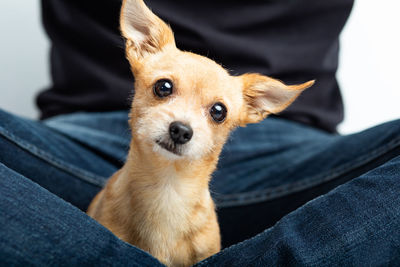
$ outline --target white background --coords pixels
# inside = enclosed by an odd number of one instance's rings
[[[385,121],[400,118],[400,26],[400,2],[396,0],[357,0],[349,21],[341,37],[341,46],[340,67],[338,75],[345,104],[345,120],[339,127],[340,133],[349,133],[361,130]],[[39,1],[28,1],[0,0],[0,108],[14,113],[32,118],[37,118],[38,112],[34,103],[34,96],[50,83],[48,54],[49,44],[41,27]]]

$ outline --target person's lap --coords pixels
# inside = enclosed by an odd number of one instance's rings
[[[250,237],[273,225],[282,217],[312,199],[353,178],[362,174],[399,154],[400,140],[400,121],[391,122],[352,136],[334,136],[302,125],[276,118],[271,118],[258,125],[253,125],[237,130],[232,136],[223,151],[218,169],[214,176],[212,184],[213,195],[216,200],[224,245],[227,246]],[[0,111],[0,163],[10,171],[26,177],[83,210],[85,210],[91,199],[110,175],[121,166],[129,147],[129,128],[127,122],[127,112],[93,113],[75,114],[55,117],[42,123],[19,118],[4,112]]]
[[[80,211],[80,210],[51,193],[42,187],[0,163],[0,265],[5,266],[164,266],[147,253],[124,242],[119,239],[106,229]]]
[[[224,148],[220,163],[212,182],[215,200],[217,204],[223,242],[224,246],[232,245],[240,241],[251,237],[267,228],[272,226],[282,217],[305,203],[362,174],[378,166],[384,162],[400,154],[400,120],[383,124],[356,134],[344,136],[328,134],[309,127],[285,120],[273,118],[268,118],[261,124],[250,125],[234,132],[231,139]]]
[[[397,156],[384,164],[336,188],[324,195],[316,198],[285,216],[273,226],[252,238],[223,250],[219,253],[194,266],[398,266],[400,262],[400,200],[399,196],[400,188],[400,156]]]
[[[86,209],[91,200],[105,182],[108,176],[115,172],[119,166],[85,144],[70,138],[60,132],[49,127],[44,123],[21,118],[12,115],[0,110],[0,162],[20,174],[28,178],[57,195],[83,210]],[[99,140],[99,147],[108,145],[104,140]],[[95,137],[88,135],[88,140],[95,140]]]

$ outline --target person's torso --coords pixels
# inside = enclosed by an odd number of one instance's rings
[[[241,1],[237,0],[197,1],[169,0],[149,0],[145,3],[158,15],[170,24],[174,32],[178,48],[207,56],[221,64],[233,74],[240,74],[248,72],[257,72],[280,79],[287,83],[300,83],[312,79],[318,80],[314,86],[303,93],[295,103],[279,116],[304,123],[330,131],[335,131],[336,125],[343,119],[343,106],[336,78],[336,72],[338,64],[339,35],[352,7],[353,0],[332,0],[328,1],[312,0],[257,0]],[[133,77],[124,53],[124,42],[119,33],[119,13],[121,4],[121,0],[83,1],[57,0],[47,1],[43,0],[43,22],[52,42],[51,59],[52,86],[38,96],[37,102],[41,110],[41,117],[46,118],[60,114],[78,111],[104,111],[128,109],[133,92]]]

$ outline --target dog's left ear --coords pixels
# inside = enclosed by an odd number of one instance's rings
[[[122,6],[120,18],[120,25],[123,36],[127,39],[126,45],[127,53],[129,60],[139,61],[144,57],[158,52],[168,45],[175,45],[173,33],[169,26],[152,12],[145,4],[142,0],[124,0]]]
[[[242,79],[244,105],[240,120],[240,125],[243,126],[250,123],[256,123],[262,120],[270,114],[275,114],[280,112],[290,105],[300,94],[304,90],[312,86],[315,81],[311,81],[298,85],[286,85],[279,81],[269,77],[258,74],[245,74],[238,77]]]

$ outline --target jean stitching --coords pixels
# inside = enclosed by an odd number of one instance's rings
[[[387,144],[376,149],[367,154],[362,156],[355,160],[341,165],[322,174],[317,175],[308,179],[303,180],[299,182],[267,189],[262,191],[256,191],[234,194],[220,195],[216,195],[215,199],[218,207],[228,207],[244,205],[270,200],[303,190],[310,187],[329,181],[349,171],[365,164],[375,158],[400,145],[400,138],[396,138]]]
[[[27,151],[33,155],[49,163],[55,167],[72,175],[84,181],[94,185],[100,187],[104,186],[106,179],[105,177],[99,176],[76,167],[69,164],[61,160],[54,157],[50,154],[29,143],[25,141],[8,131],[2,127],[0,127],[0,134],[23,149]]]
[[[219,256],[223,254],[227,249],[231,250],[241,245],[246,242],[252,243],[251,242],[260,238],[267,232],[272,230],[272,228],[269,228],[250,238],[237,243],[233,245],[223,249],[217,253],[202,261],[194,265],[195,266],[201,266],[206,264],[209,263],[211,264],[214,259]],[[276,243],[280,241],[281,240],[277,240],[275,243],[276,246]]]
[[[223,249],[217,253],[202,261],[194,265],[195,266],[202,266],[206,264],[212,264],[213,261],[219,256],[223,254],[224,254],[227,249],[232,250],[246,242],[252,243],[252,241],[254,241],[260,238],[266,234],[264,233],[266,233],[272,230],[272,227],[271,227],[248,239],[242,241],[233,245]],[[278,239],[274,243],[272,247],[276,247],[276,245],[282,240]],[[378,215],[372,217],[369,221],[381,215],[382,214],[378,214]],[[311,201],[315,201],[322,196],[321,196]],[[319,261],[315,262],[319,264]],[[348,232],[345,234],[349,234]],[[323,259],[326,260],[326,258]]]
[[[357,229],[343,233],[342,232],[342,236],[356,234],[354,233],[365,231],[368,225],[373,224],[373,223],[377,224],[377,218],[381,219],[383,213],[381,212],[370,218],[369,217],[367,222],[360,225],[359,225]],[[367,239],[374,239],[374,237],[379,235],[383,228],[379,228],[377,229],[367,236],[364,235],[363,237],[359,238],[356,242],[354,241],[344,245],[344,247],[349,248],[351,248],[351,246],[355,247],[362,243]],[[326,256],[321,258],[321,257],[315,261],[315,266],[322,266],[323,263],[335,257],[335,253],[332,253],[332,255]],[[388,220],[386,223],[385,227],[389,228],[394,227],[394,225],[393,220]],[[336,252],[337,254],[337,252],[336,248],[335,250],[334,248],[332,252]],[[382,220],[379,220],[379,223],[382,224]],[[390,212],[387,216],[391,216]],[[396,213],[392,210],[393,214],[395,214]]]

